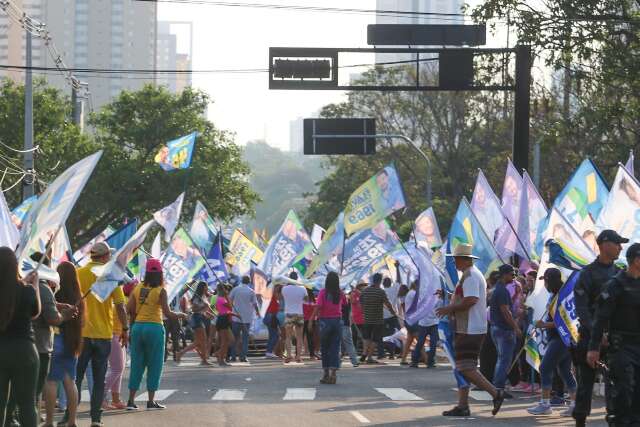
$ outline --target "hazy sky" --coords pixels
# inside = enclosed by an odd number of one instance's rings
[[[268,68],[268,48],[273,46],[296,47],[366,47],[366,25],[375,22],[375,14],[346,14],[311,12],[285,11],[193,4],[159,3],[159,19],[169,21],[192,21],[194,34],[193,51],[193,70],[216,69]],[[323,105],[344,100],[344,93],[337,91],[278,91],[268,90],[268,73],[247,74],[193,74],[193,85],[208,92],[215,102],[209,109],[209,117],[217,126],[237,132],[236,141],[241,144],[253,139],[265,138],[269,144],[288,150],[290,121],[299,117],[313,117]],[[316,0],[312,2],[288,0],[250,0],[251,3],[292,4],[343,8],[347,6],[345,0]],[[349,0],[348,6],[353,8],[376,9],[376,0]],[[188,43],[188,35],[180,33],[183,44]]]

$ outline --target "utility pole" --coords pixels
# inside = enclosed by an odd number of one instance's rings
[[[33,131],[33,98],[32,65],[32,36],[28,28],[26,31],[26,59],[25,82],[25,114],[24,137],[24,152],[23,165],[26,174],[23,181],[23,200],[27,199],[35,194],[34,186],[35,176],[34,164],[33,143],[34,134]]]

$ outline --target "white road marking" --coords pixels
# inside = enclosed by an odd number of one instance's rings
[[[212,400],[225,401],[239,401],[244,400],[245,395],[248,389],[219,389],[212,398]]]
[[[490,394],[485,391],[479,390],[473,390],[469,392],[469,396],[475,400],[480,401],[492,401],[493,399]]]
[[[162,390],[157,390],[154,397],[155,401],[164,401],[170,396],[178,390],[164,390],[160,389]],[[148,392],[144,392],[135,398],[135,401],[140,402],[145,402],[149,400]]]
[[[397,401],[422,401],[423,399],[416,395],[402,388],[376,388],[377,391],[385,395],[392,400]]]
[[[316,388],[287,388],[285,396],[284,395],[283,400],[314,400],[316,396]]]
[[[368,419],[359,412],[357,411],[350,411],[350,414],[355,417],[354,418],[361,423],[365,424],[370,423],[370,420]]]
[[[81,402],[86,402],[86,403],[90,402],[90,394],[88,390],[83,390],[81,393]]]

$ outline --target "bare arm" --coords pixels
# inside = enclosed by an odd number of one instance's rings
[[[499,306],[501,312],[506,321],[512,328],[517,335],[520,335],[521,333],[520,329],[515,321],[509,308],[508,305],[504,304]]]
[[[183,313],[177,313],[171,310],[168,304],[168,298],[166,290],[162,288],[160,295],[160,302],[164,316],[172,320],[185,319],[187,316]]]
[[[457,311],[466,311],[470,309],[474,305],[479,301],[478,297],[468,296],[470,297],[465,297],[457,303],[448,305],[448,306],[438,308],[436,311],[436,315],[440,317],[454,313]]]

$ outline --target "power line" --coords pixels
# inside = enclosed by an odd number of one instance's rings
[[[343,8],[316,6],[265,4],[259,3],[237,2],[220,1],[210,0],[133,0],[139,2],[156,3],[193,4],[223,7],[252,8],[291,11],[332,13],[353,14],[369,15],[374,14],[378,16],[393,17],[404,17],[408,18],[417,17],[423,17],[445,21],[460,21],[465,18],[470,18],[470,16],[460,13],[428,12],[389,10],[368,9],[358,8]]]

